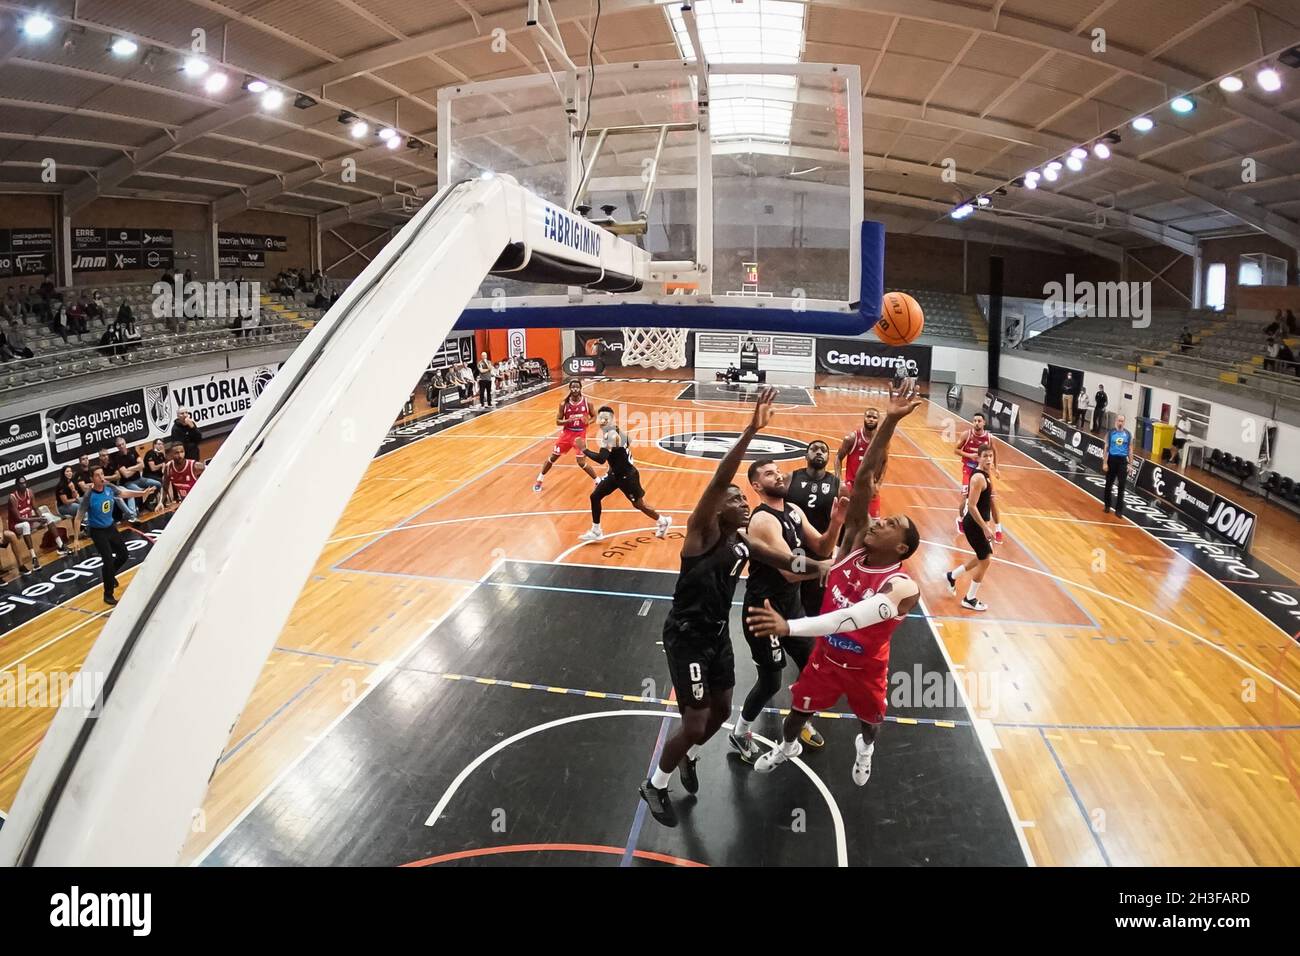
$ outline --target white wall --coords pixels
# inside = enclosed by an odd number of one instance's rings
[[[952,382],[962,385],[987,387],[987,353],[979,350],[935,345],[932,349],[932,373],[937,372],[950,373]],[[943,379],[949,380],[946,374]]]

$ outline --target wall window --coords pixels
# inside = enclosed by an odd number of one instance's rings
[[[1223,310],[1226,299],[1226,263],[1213,263],[1207,267],[1206,281],[1205,304],[1207,308],[1217,311]]]

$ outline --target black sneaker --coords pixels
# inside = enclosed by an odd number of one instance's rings
[[[681,760],[678,768],[681,781],[684,788],[689,794],[696,794],[699,790],[699,782],[696,767],[698,759],[687,756]]]
[[[737,751],[744,762],[751,764],[762,754],[762,750],[754,741],[750,732],[740,737],[733,733],[728,736],[728,743]]]
[[[117,599],[111,594],[105,594],[103,598],[104,602],[109,605],[114,606],[118,603]]]
[[[654,819],[662,825],[672,828],[677,826],[677,817],[667,788],[660,789],[654,787],[651,781],[648,779],[639,786],[639,794],[646,803]]]

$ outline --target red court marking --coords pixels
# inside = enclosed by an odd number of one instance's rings
[[[622,857],[626,848],[598,845],[552,843],[539,843],[479,848],[449,853],[423,859],[400,865],[404,867],[422,867],[469,858],[507,853],[550,852],[564,852],[597,853]],[[633,857],[685,867],[707,867],[704,864],[651,851],[634,850]]]

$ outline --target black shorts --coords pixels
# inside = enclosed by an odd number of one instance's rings
[[[628,474],[622,477],[617,477],[607,473],[602,479],[596,490],[600,492],[602,497],[612,493],[616,490],[621,491],[628,500],[634,503],[644,498],[645,493],[640,481],[639,472],[634,467]]]
[[[985,534],[968,511],[962,518],[962,526],[967,540],[974,551],[978,559],[983,560],[989,558],[992,554],[992,546]]]
[[[709,707],[712,693],[729,690],[735,686],[734,656],[728,627],[723,627],[720,634],[704,633],[687,625],[674,624],[670,619],[664,626],[663,643],[672,682],[678,700],[686,707]]]
[[[806,580],[801,583],[800,593],[804,616],[811,617],[820,615],[826,588],[816,580]]]
[[[788,656],[794,657],[799,662],[806,660],[814,643],[813,638],[792,637],[758,636],[752,632],[744,615],[750,606],[754,606],[747,592],[742,610],[743,633],[750,649],[753,662],[759,670],[781,670],[785,665]],[[804,616],[800,593],[796,592],[786,599],[767,598],[775,611],[788,620]],[[757,606],[763,606],[761,597]]]

